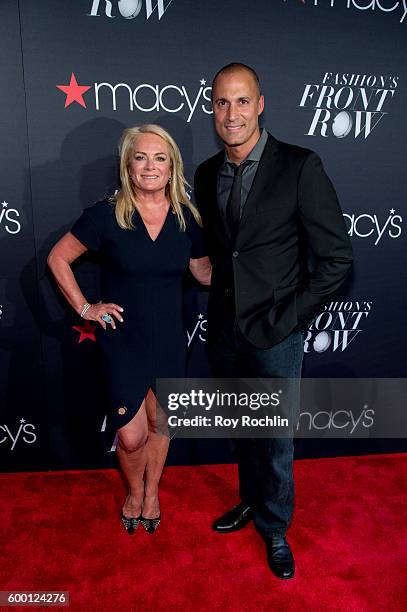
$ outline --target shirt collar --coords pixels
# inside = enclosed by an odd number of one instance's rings
[[[256,144],[247,156],[244,161],[248,161],[259,162],[265,148],[268,136],[267,131],[263,128],[259,139]],[[225,162],[231,164],[233,163],[227,156],[227,154],[225,150]]]

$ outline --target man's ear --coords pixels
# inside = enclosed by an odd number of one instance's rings
[[[258,115],[259,115],[263,112],[264,108],[264,95],[261,95],[258,102]]]

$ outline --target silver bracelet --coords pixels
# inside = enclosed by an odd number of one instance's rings
[[[80,315],[83,319],[84,316],[91,306],[91,304],[87,303],[85,303],[82,308]]]

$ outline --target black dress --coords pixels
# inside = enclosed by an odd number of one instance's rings
[[[182,301],[182,281],[189,264],[189,259],[203,257],[205,253],[201,231],[188,208],[183,207],[187,228],[184,233],[180,230],[176,216],[170,208],[160,233],[153,242],[137,210],[133,217],[134,230],[120,229],[115,218],[115,205],[105,200],[85,210],[71,229],[72,234],[89,249],[99,252],[102,275],[101,283],[102,291],[101,298],[103,302],[112,302],[123,307],[123,324],[116,320],[116,331],[108,323],[106,331],[98,324],[97,341],[101,347],[110,396],[111,410],[107,420],[106,429],[112,432],[128,423],[136,414],[149,388],[155,391],[156,378],[183,378],[186,373],[186,335],[183,323]]]

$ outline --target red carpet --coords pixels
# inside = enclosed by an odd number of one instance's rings
[[[161,489],[162,522],[155,535],[148,535],[140,525],[133,537],[126,534],[119,520],[119,509],[124,497],[124,488],[118,473],[112,470],[77,472],[6,474],[0,476],[1,491],[0,520],[2,559],[0,571],[0,590],[65,590],[70,592],[70,611],[113,610],[228,610],[325,611],[398,611],[407,610],[407,454],[297,461],[295,465],[297,500],[294,524],[289,533],[297,564],[295,580],[283,582],[273,577],[267,566],[262,542],[252,526],[230,535],[218,535],[209,528],[212,519],[236,502],[236,466],[171,467],[165,471]]]

